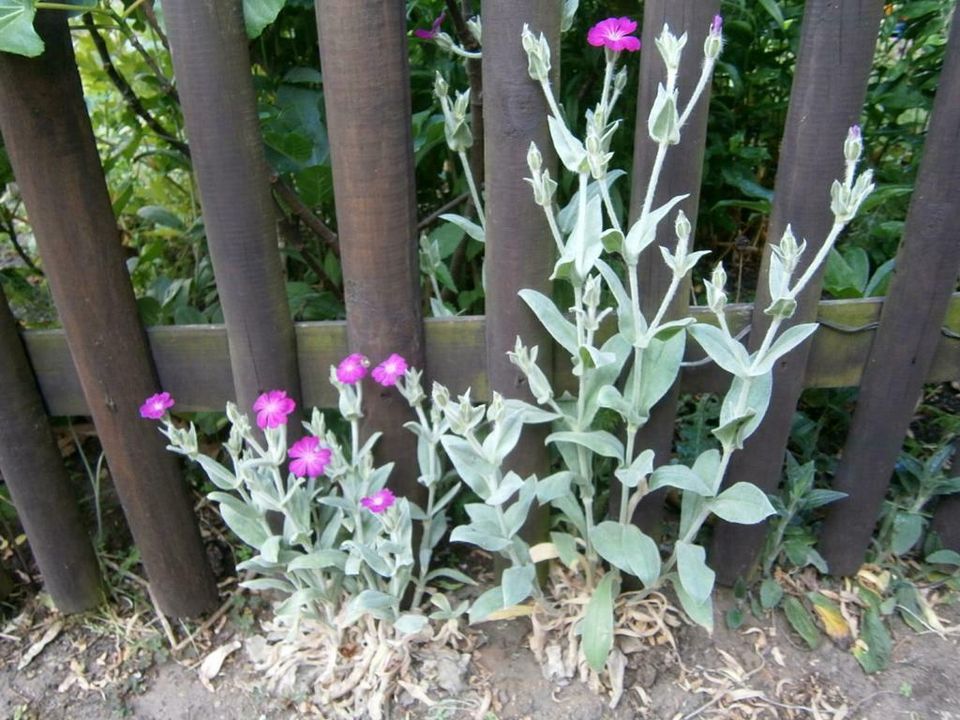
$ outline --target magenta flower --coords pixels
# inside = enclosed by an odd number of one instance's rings
[[[589,44],[596,47],[605,47],[614,51],[625,51],[633,52],[638,51],[641,46],[640,39],[629,34],[636,30],[637,26],[636,22],[627,17],[609,18],[598,23],[589,30],[587,37]]]
[[[292,445],[289,449],[289,455],[292,459],[290,463],[290,471],[299,477],[307,477],[314,478],[324,473],[331,460],[332,452],[329,448],[320,445],[319,439],[314,436],[305,436]]]
[[[430,30],[418,29],[414,30],[414,35],[418,38],[424,40],[431,40],[435,39],[445,18],[446,11],[443,11],[433,22]]]
[[[142,418],[156,420],[162,419],[166,415],[167,411],[175,405],[175,402],[168,392],[162,392],[153,395],[146,399],[140,409],[140,414]]]
[[[723,19],[721,15],[715,15],[711,24],[710,31],[712,35],[718,36],[722,33],[723,23]]]
[[[375,381],[385,387],[394,386],[399,378],[401,378],[406,371],[408,366],[404,358],[397,353],[392,354],[372,371],[372,375]]]
[[[261,394],[254,403],[253,408],[257,413],[257,426],[262,429],[278,427],[285,424],[287,416],[295,410],[295,401],[288,397],[286,392],[281,390],[273,390]]]
[[[350,385],[355,384],[365,377],[370,363],[367,357],[359,353],[354,353],[349,355],[341,361],[336,370],[336,376],[338,381],[346,385]]]
[[[371,496],[362,498],[360,504],[374,514],[381,514],[391,507],[396,501],[396,497],[389,488],[383,488]]]

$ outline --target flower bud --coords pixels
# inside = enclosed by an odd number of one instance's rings
[[[707,303],[710,308],[715,314],[722,314],[727,302],[727,296],[725,292],[725,286],[727,278],[725,271],[722,265],[718,264],[715,268],[709,281],[705,281],[707,297]]]
[[[853,125],[849,130],[847,137],[844,144],[844,155],[847,162],[855,163],[859,161],[861,157],[863,149],[862,133],[859,125]]]
[[[486,414],[487,420],[492,423],[497,422],[502,416],[505,408],[503,398],[501,394],[495,391],[492,394],[492,399],[490,404],[487,409]]]
[[[474,38],[478,44],[482,44],[482,25],[480,16],[475,16],[466,21],[466,25],[470,33]]]
[[[449,87],[445,79],[438,71],[435,76],[434,89],[435,96],[439,98],[448,96]]]
[[[435,381],[433,382],[431,393],[432,401],[435,406],[440,408],[444,408],[449,404],[450,398],[449,390],[444,386]]]
[[[691,223],[684,212],[680,210],[677,215],[675,222],[675,232],[678,240],[685,243],[689,238],[692,231]]]
[[[615,75],[613,84],[614,92],[618,95],[624,91],[628,80],[628,72],[626,67],[622,67]]]
[[[715,15],[704,43],[704,55],[709,60],[716,59],[720,54],[722,50],[723,40],[722,34],[723,20],[721,15]]]
[[[545,82],[549,80],[549,74],[551,69],[550,50],[545,36],[541,33],[538,39],[531,31],[528,25],[524,24],[521,38],[523,47],[528,57],[528,72],[531,78],[539,82]]]
[[[657,47],[669,72],[676,73],[679,67],[683,49],[687,42],[687,34],[685,33],[678,38],[670,31],[668,24],[665,24],[660,35],[655,41]]]
[[[679,116],[677,108],[678,91],[675,89],[669,93],[662,84],[658,84],[658,92],[648,120],[648,131],[651,138],[659,144],[669,144],[674,145],[680,143],[679,122]]]
[[[527,160],[528,166],[532,174],[537,175],[541,169],[543,160],[541,152],[535,142],[531,142],[527,155]]]

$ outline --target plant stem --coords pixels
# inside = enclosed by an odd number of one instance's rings
[[[485,229],[485,217],[482,203],[474,178],[470,163],[465,151],[461,150],[458,154],[461,162],[471,195],[481,226]]]
[[[707,59],[704,64],[698,82],[692,95],[681,115],[678,122],[678,127],[682,128],[685,124],[706,87],[712,75],[716,63],[716,59]]]

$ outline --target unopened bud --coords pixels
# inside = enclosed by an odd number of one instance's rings
[[[435,96],[439,98],[447,96],[449,88],[448,84],[442,75],[438,71],[435,76],[434,91]]]
[[[862,133],[859,125],[853,125],[849,130],[847,137],[844,144],[844,155],[847,162],[855,163],[859,161],[861,157],[863,149]]]
[[[545,37],[542,33],[536,38],[525,23],[521,37],[523,47],[528,57],[528,72],[531,78],[540,82],[548,81],[551,67],[550,52],[549,46]]]
[[[677,237],[680,241],[685,243],[689,238],[692,231],[691,223],[684,212],[680,210],[677,215],[675,222],[675,232]]]
[[[613,85],[615,93],[619,95],[624,91],[628,80],[628,72],[626,67],[622,67],[615,75]]]
[[[541,153],[535,142],[531,142],[527,155],[527,160],[528,166],[532,174],[537,175],[542,167],[543,158]]]
[[[466,25],[470,33],[474,38],[478,44],[482,44],[482,28],[481,19],[478,15],[466,21]]]
[[[704,54],[707,59],[714,59],[718,57],[722,51],[723,39],[722,34],[723,20],[721,15],[715,15],[704,43]]]
[[[450,394],[448,389],[444,386],[435,381],[432,386],[432,390],[431,392],[433,405],[442,409],[447,406],[450,400]]]
[[[682,52],[687,42],[687,34],[685,33],[678,38],[670,30],[668,24],[665,24],[660,35],[655,41],[657,47],[663,59],[668,71],[675,73],[679,68]]]

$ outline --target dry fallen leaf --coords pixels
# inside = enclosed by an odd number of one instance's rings
[[[239,641],[232,641],[212,651],[206,656],[201,664],[198,672],[200,681],[209,691],[214,692],[215,690],[211,682],[212,679],[218,675],[226,658],[242,646]]]
[[[63,622],[58,620],[49,627],[40,639],[28,648],[21,659],[17,667],[18,672],[26,667],[42,652],[45,647],[58,637],[63,628]]]

